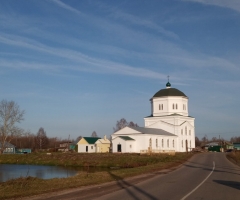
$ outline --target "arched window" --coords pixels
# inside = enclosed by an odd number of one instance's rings
[[[169,149],[169,138],[167,141],[167,146]]]
[[[178,109],[178,105],[176,103],[176,109]]]
[[[163,104],[159,104],[159,110],[163,110]]]
[[[183,147],[183,139],[182,141],[182,149]]]
[[[191,137],[191,130],[189,130],[189,134]]]
[[[158,139],[156,139],[156,147],[158,147]]]
[[[152,147],[152,139],[150,137],[149,142],[149,147]]]
[[[185,127],[185,135],[187,135],[187,127]]]
[[[173,149],[174,147],[175,143],[174,145],[174,139],[172,142]]]
[[[174,103],[173,105],[173,110],[174,108]]]
[[[162,147],[164,147],[164,140],[162,138]]]
[[[183,129],[181,129],[181,135],[183,135]]]

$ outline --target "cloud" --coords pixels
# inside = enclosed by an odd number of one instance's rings
[[[213,5],[226,8],[229,8],[236,11],[240,12],[240,1],[238,0],[181,0],[183,1],[187,1],[200,3],[209,5]]]
[[[60,7],[62,7],[64,9],[68,10],[77,14],[82,14],[80,11],[72,7],[67,5],[67,4],[64,3],[59,0],[50,0]]]
[[[18,46],[22,48],[25,48],[49,54],[72,61],[75,64],[71,64],[66,67],[59,65],[50,65],[52,69],[58,69],[65,68],[74,70],[79,71],[85,71],[103,73],[109,73],[120,74],[124,75],[158,79],[164,78],[165,80],[165,75],[146,69],[133,67],[131,66],[102,59],[100,59],[88,56],[80,52],[67,49],[50,47],[34,41],[20,37],[6,37],[0,36],[0,42],[9,45]],[[28,63],[23,63],[23,61],[15,63],[12,60],[11,62],[2,60],[1,65],[7,67],[16,66],[27,69],[42,69],[46,68],[46,64],[37,64],[26,62]]]
[[[164,35],[171,38],[178,39],[179,39],[178,35],[171,31],[169,31],[153,22],[145,19],[140,18],[136,16],[123,12],[119,10],[117,10],[108,6],[108,7],[104,5],[104,7],[107,7],[110,11],[112,16],[117,19],[123,20],[128,23],[130,23],[134,25],[139,25],[149,29],[149,28],[155,30]]]

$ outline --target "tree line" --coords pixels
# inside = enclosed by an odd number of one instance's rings
[[[226,141],[225,139],[218,137],[220,138],[214,137],[213,137],[210,139],[209,140],[206,134],[204,137],[200,139],[196,136],[195,139],[195,143],[196,147],[198,146],[200,146],[198,147],[203,146],[209,143],[214,142],[220,143]],[[229,141],[231,143],[240,143],[240,137],[231,137]]]

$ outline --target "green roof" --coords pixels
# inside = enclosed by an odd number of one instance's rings
[[[82,137],[90,144],[95,144],[95,143],[98,139],[102,139],[98,137]]]
[[[134,139],[128,136],[118,136],[124,140],[134,140]]]
[[[165,88],[167,89],[162,89],[157,92],[153,97],[153,98],[156,97],[171,96],[182,96],[187,97],[184,93],[179,90],[175,88]]]

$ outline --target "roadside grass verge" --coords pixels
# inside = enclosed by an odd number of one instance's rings
[[[56,191],[84,186],[94,185],[102,183],[124,179],[125,178],[147,173],[153,172],[177,166],[189,159],[194,154],[181,153],[177,153],[173,156],[164,154],[142,155],[136,154],[89,154],[67,153],[56,153],[49,155],[41,153],[34,153],[36,154],[18,155],[0,155],[0,164],[26,164],[43,165],[66,166],[74,166],[78,167],[82,166],[95,167],[105,167],[106,171],[90,173],[87,171],[79,171],[76,176],[65,178],[57,178],[46,180],[30,177],[14,179],[0,184],[0,199],[16,198],[23,197]],[[109,168],[115,168],[112,170]]]
[[[232,162],[237,165],[240,166],[240,151],[232,151],[231,153],[227,153],[226,157]]]

